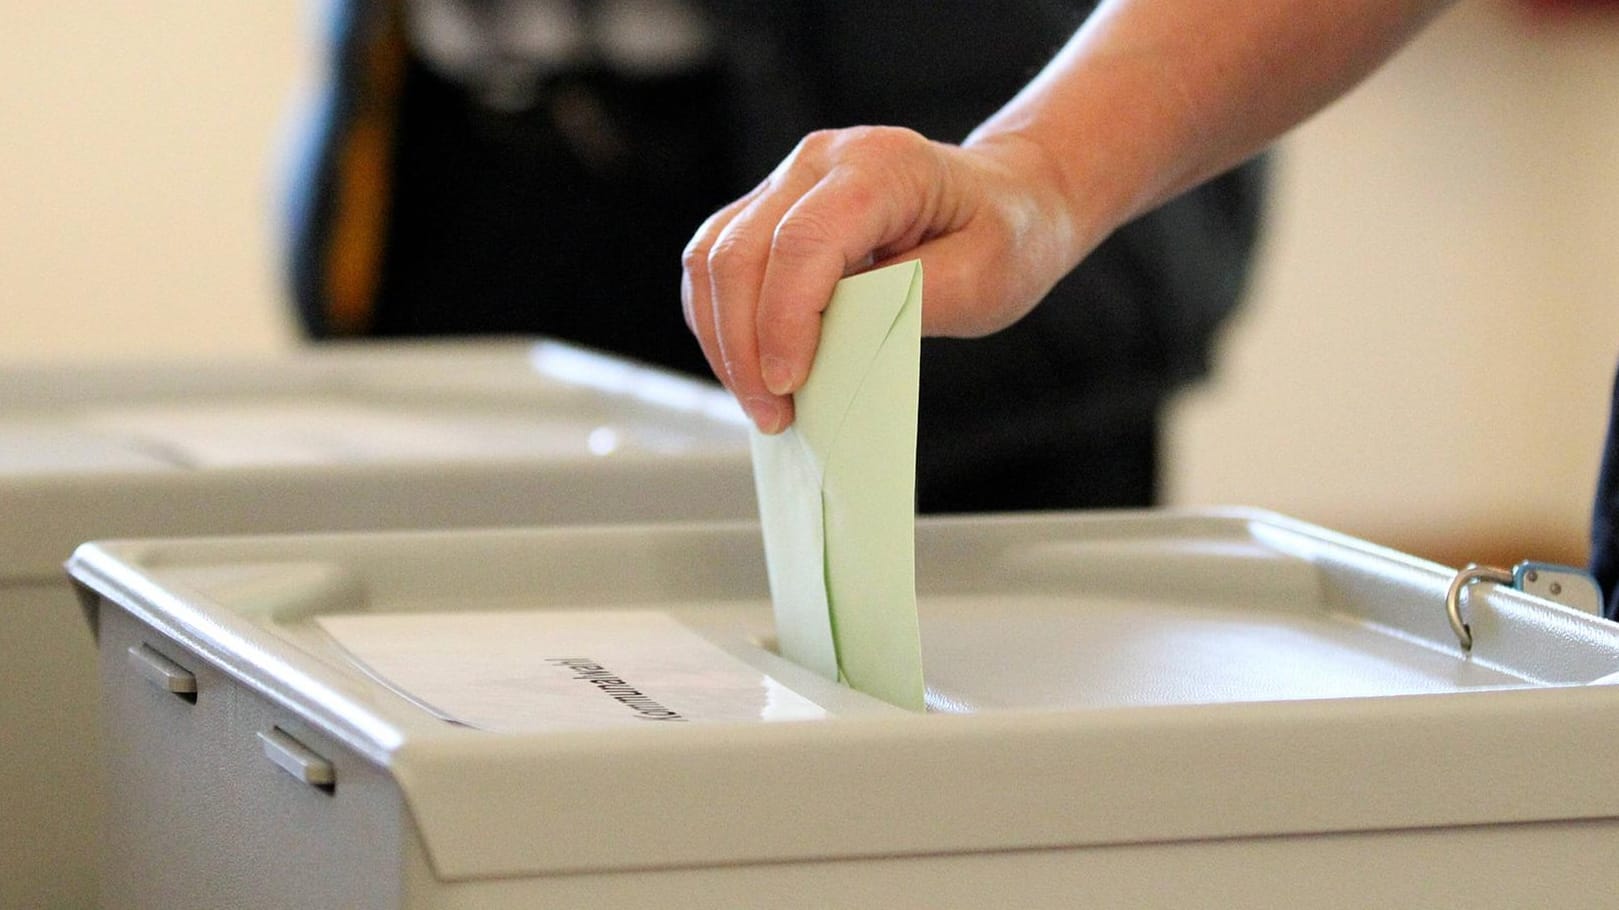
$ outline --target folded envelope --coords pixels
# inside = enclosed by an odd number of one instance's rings
[[[923,710],[923,684],[915,597],[914,510],[922,282],[921,263],[912,260],[839,281],[823,317],[821,337],[809,377],[795,396],[795,424],[779,435],[752,434],[752,454],[779,644],[784,656],[824,676],[901,707]]]

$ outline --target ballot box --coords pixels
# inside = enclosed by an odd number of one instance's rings
[[[503,525],[748,516],[755,513],[745,425],[729,396],[712,386],[559,344],[501,341],[333,347],[248,363],[0,370],[0,725],[0,908],[91,906],[99,792],[94,648],[60,567],[76,545],[96,537]]]
[[[918,598],[929,711],[906,712],[820,678],[777,656],[758,529],[749,523],[87,543],[68,564],[99,642],[110,768],[106,905],[132,908],[909,907],[1596,907],[1618,894],[1619,626],[1513,590],[1475,584],[1457,603],[1472,649],[1463,651],[1445,609],[1452,570],[1263,512],[1219,511],[921,519],[917,529]]]

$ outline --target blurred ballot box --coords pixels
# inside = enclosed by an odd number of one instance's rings
[[[755,511],[744,420],[727,394],[712,386],[556,343],[490,342],[329,347],[262,362],[188,366],[0,370],[0,727],[7,731],[0,761],[0,908],[92,906],[101,795],[94,650],[60,568],[79,543],[97,537],[468,527],[747,517]],[[455,567],[463,583],[479,566]]]
[[[759,528],[751,523],[253,537],[85,544],[68,564],[99,645],[110,767],[106,903],[127,908],[902,907],[1598,907],[1619,892],[1619,793],[1610,780],[1619,731],[1619,626],[1509,588],[1475,584],[1460,603],[1473,643],[1464,651],[1447,618],[1448,569],[1266,513],[1234,511],[919,520],[915,555],[928,711],[910,712],[830,682],[777,656]]]

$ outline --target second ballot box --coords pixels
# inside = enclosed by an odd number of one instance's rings
[[[553,341],[509,341],[336,345],[253,361],[87,367],[69,366],[0,369],[0,728],[6,731],[0,760],[0,907],[87,908],[95,903],[96,832],[100,828],[95,652],[59,567],[79,543],[97,537],[289,532],[748,517],[755,512],[745,424],[733,401],[717,387]]]

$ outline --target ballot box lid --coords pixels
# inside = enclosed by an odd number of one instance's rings
[[[107,537],[471,526],[749,516],[754,509],[745,420],[731,398],[716,385],[549,340],[329,344],[251,361],[0,368],[0,581],[59,578],[60,564],[79,542]]]
[[[1447,621],[1444,598],[1453,570],[1265,512],[1221,510],[918,520],[918,596],[930,711],[907,713],[821,679],[775,655],[759,529],[750,524],[339,535],[85,544],[69,562],[92,619],[111,603],[393,775],[437,875],[455,880],[599,870],[1026,849],[1619,817],[1610,764],[1619,742],[1619,625],[1503,587],[1474,585],[1464,603],[1474,645],[1464,654]],[[325,617],[547,611],[657,611],[826,710],[822,719],[496,733],[451,724],[359,669],[319,627]]]

